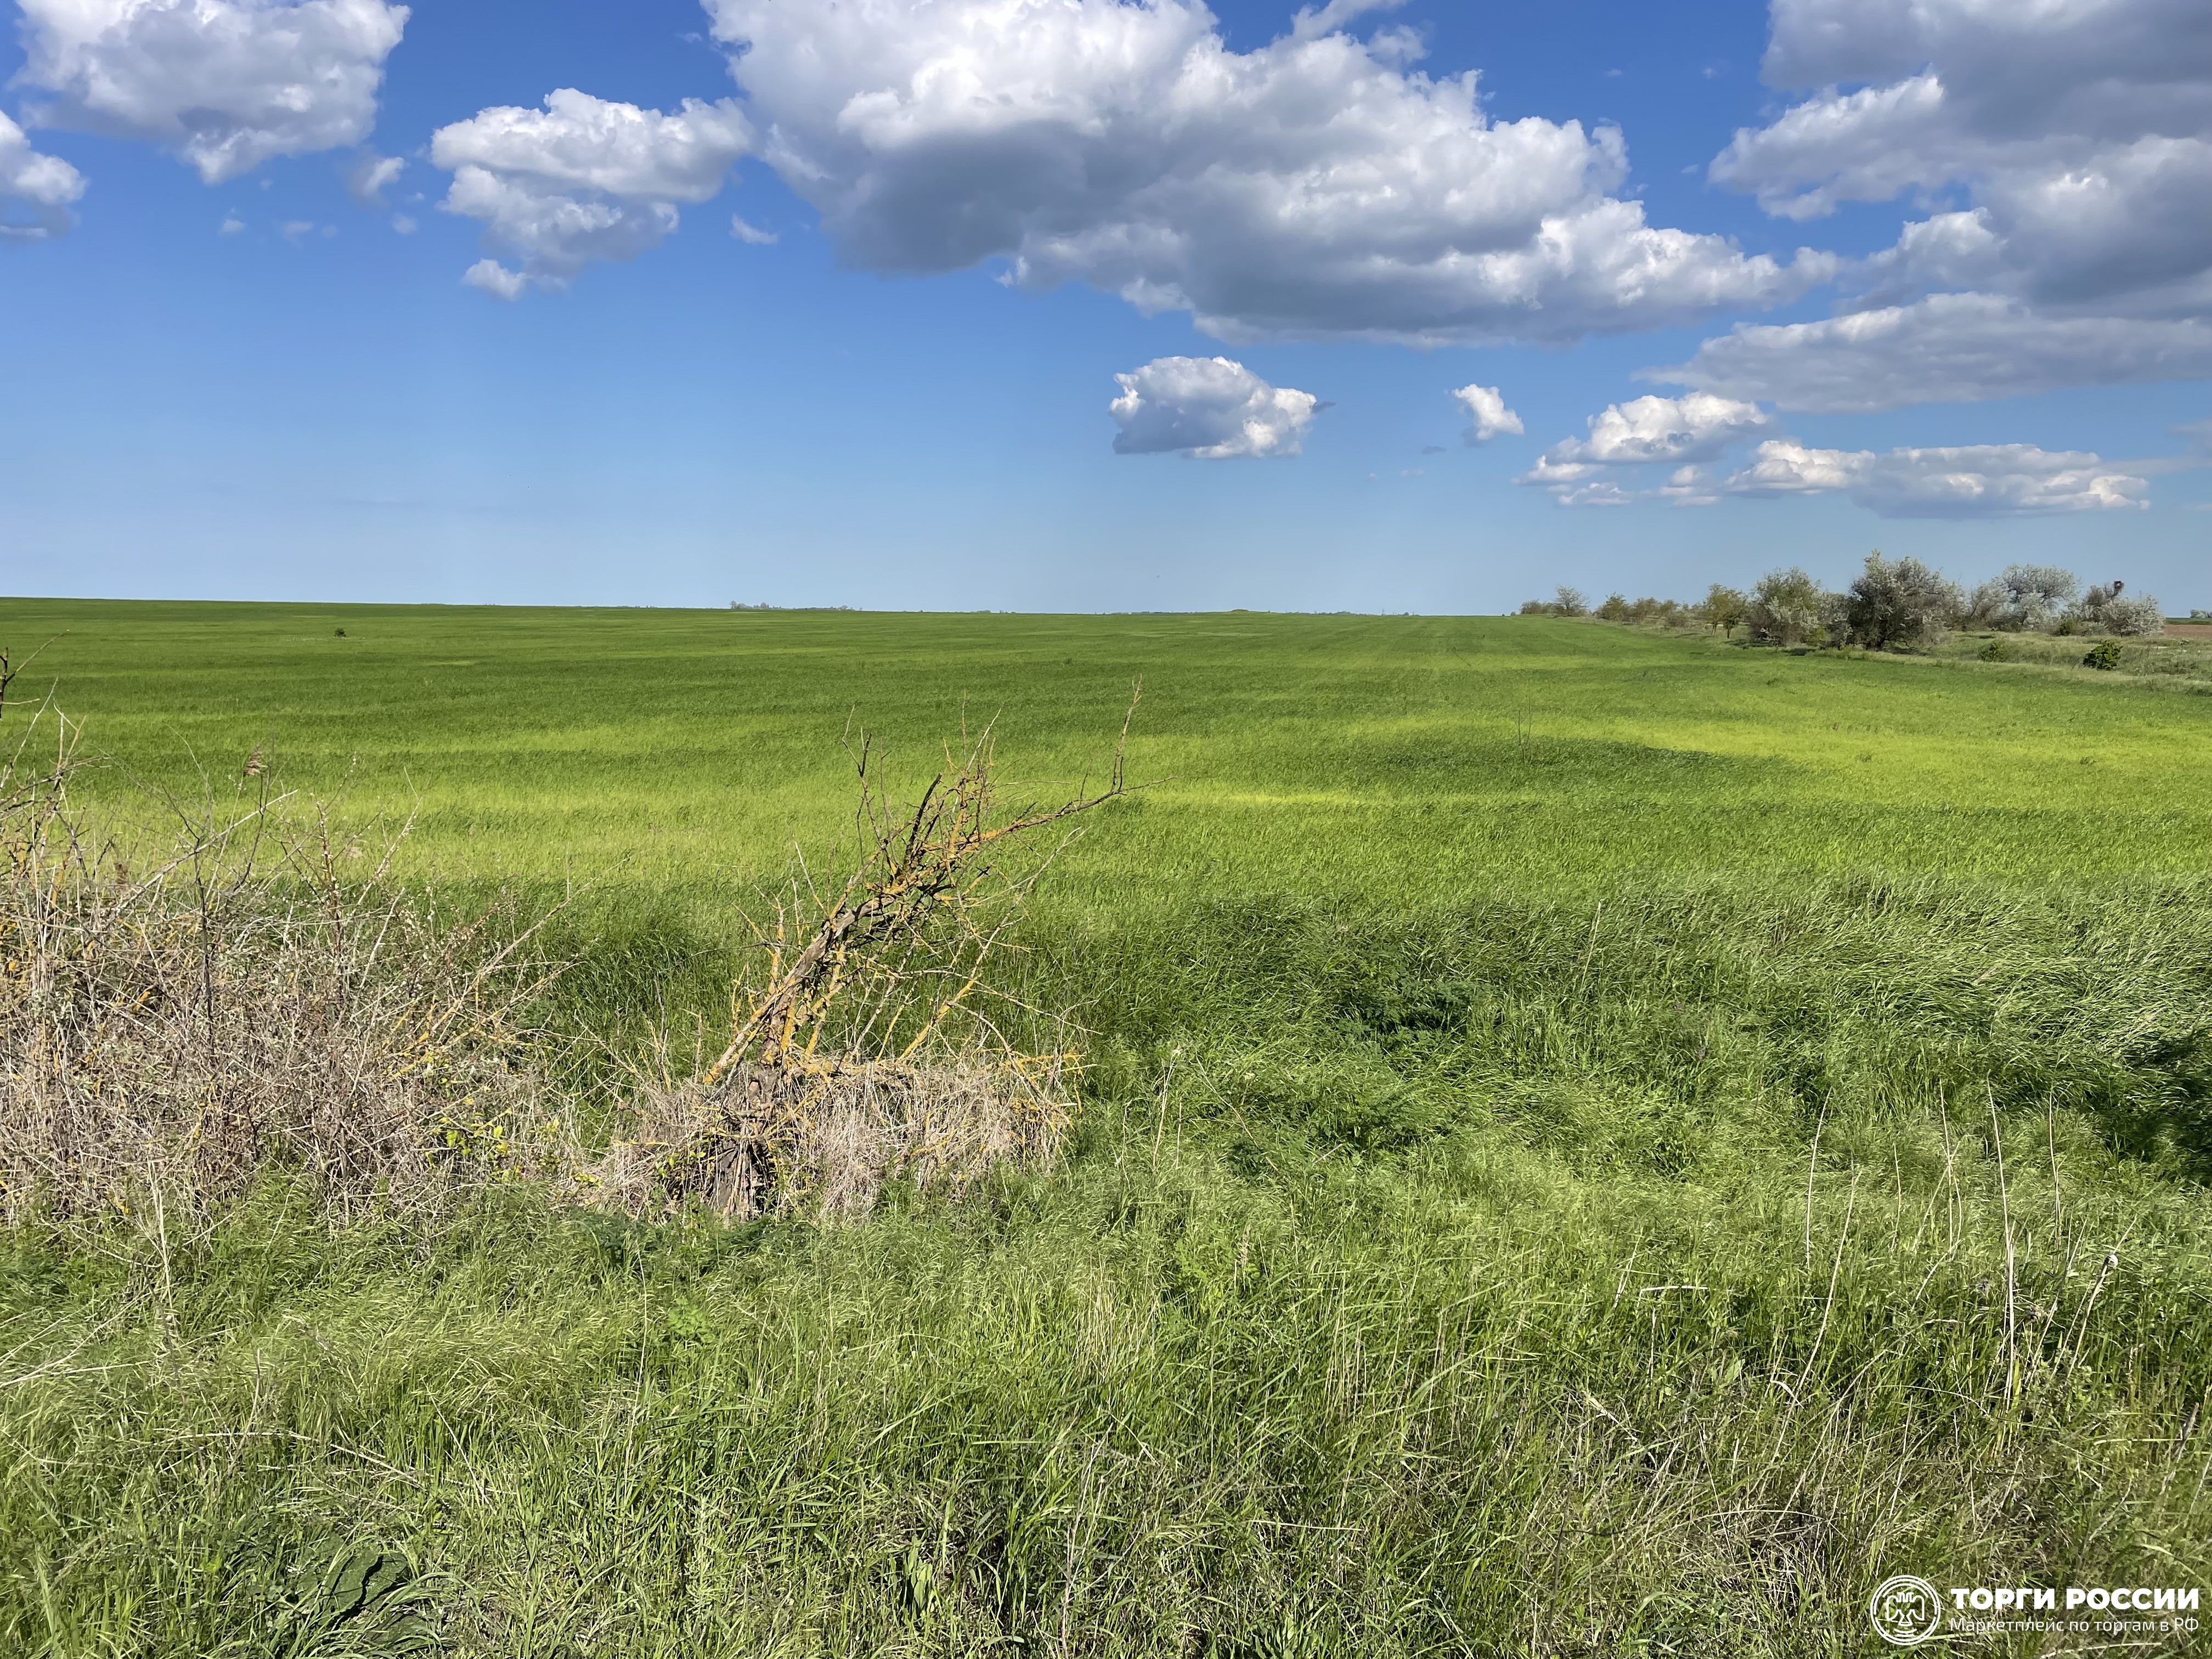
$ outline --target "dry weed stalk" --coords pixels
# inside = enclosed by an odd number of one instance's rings
[[[826,1218],[864,1213],[885,1181],[905,1178],[923,1188],[958,1190],[994,1164],[1048,1163],[1068,1120],[1064,1090],[1079,1064],[1064,1042],[1044,1052],[1025,1051],[1003,1028],[1005,1012],[1038,1013],[985,982],[986,969],[1052,853],[1011,872],[1000,857],[1012,841],[1072,820],[1125,794],[1124,750],[1141,686],[1133,690],[1103,789],[1082,788],[1060,805],[1002,807],[992,728],[952,754],[910,807],[898,807],[881,783],[869,740],[849,745],[860,785],[859,856],[830,896],[802,874],[769,925],[756,928],[769,961],[766,984],[732,996],[732,1037],[695,1085],[644,1088],[632,1138],[617,1142],[584,1179],[599,1184],[601,1201],[637,1214],[696,1201],[729,1217],[802,1208]]]
[[[449,1188],[454,1176],[521,1172],[562,1162],[568,1133],[517,1069],[518,1012],[532,991],[517,963],[523,933],[501,927],[501,912],[447,928],[389,879],[396,834],[379,860],[259,781],[228,803],[176,804],[177,834],[152,852],[103,837],[70,798],[70,783],[82,770],[67,721],[43,709],[0,771],[0,1220],[202,1213],[273,1165],[297,1171],[341,1214],[374,1201],[417,1204]],[[29,744],[44,730],[55,740],[47,759],[29,761]]]

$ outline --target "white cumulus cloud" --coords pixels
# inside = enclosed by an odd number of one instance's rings
[[[385,60],[400,39],[410,9],[378,0],[19,0],[26,62],[16,82],[52,95],[32,111],[38,122],[155,143],[179,154],[210,185],[237,177],[268,160],[360,143],[373,126]]]
[[[1755,404],[1700,392],[1676,398],[1650,395],[1613,405],[1589,419],[1587,438],[1565,440],[1550,448],[1523,481],[1554,485],[1590,477],[1600,467],[1705,461],[1718,458],[1732,442],[1772,427],[1772,416]]]
[[[1077,281],[1119,295],[1144,312],[1188,311],[1202,330],[1227,341],[1348,337],[1429,343],[1569,339],[1792,300],[1835,270],[1831,256],[1802,253],[1790,264],[1742,253],[1725,239],[1647,224],[1640,204],[1617,196],[1626,178],[1626,145],[1613,128],[1486,116],[1473,74],[1437,79],[1407,68],[1419,45],[1403,29],[1358,40],[1337,27],[1370,8],[1346,0],[1303,13],[1289,34],[1247,52],[1232,50],[1200,0],[705,0],[716,37],[733,48],[732,71],[764,129],[763,158],[814,208],[847,262],[881,271],[943,271],[1005,258],[1012,283],[1036,289]]]
[[[520,298],[528,287],[528,279],[520,273],[508,269],[495,259],[486,258],[477,261],[465,271],[461,280],[465,285],[472,287],[503,301],[513,301]]]
[[[1109,407],[1121,429],[1113,444],[1117,454],[1175,453],[1205,460],[1297,455],[1315,414],[1322,405],[1313,393],[1273,386],[1240,364],[1224,357],[1162,357],[1115,378],[1122,391]]]
[[[2148,480],[2087,452],[2049,452],[2030,445],[1992,445],[1933,448],[1900,448],[1884,453],[1814,448],[1783,438],[1757,445],[1746,465],[1721,483],[1722,490],[1734,495],[1769,496],[1841,493],[1883,517],[1958,519],[2142,508]]]
[[[1462,441],[1469,447],[1480,446],[1501,434],[1520,434],[1525,430],[1520,416],[1506,405],[1500,389],[1472,384],[1453,391],[1450,394],[1461,405],[1471,422],[1462,434]]]
[[[1911,198],[1942,208],[1905,226],[1894,246],[1842,273],[1861,290],[1851,308],[1884,313],[1869,336],[1813,324],[1794,332],[1740,331],[1690,382],[1765,395],[1794,408],[1841,407],[1833,383],[1848,375],[1853,408],[1998,397],[2051,386],[2202,376],[2212,288],[2212,7],[2191,0],[1774,0],[1765,75],[1771,85],[1814,90],[1767,125],[1741,130],[1711,167],[1714,180],[1753,192],[1770,212],[1799,221],[1829,214],[1843,203]],[[1984,349],[1991,331],[1953,343],[1943,325],[1977,306],[1981,321],[2000,316],[2021,348],[2019,361]],[[1833,360],[1864,338],[1877,348],[1855,371]],[[1713,371],[1756,358],[1762,373],[1731,380]],[[1906,339],[1932,343],[1932,353],[1880,349]]]
[[[657,245],[678,226],[678,204],[703,204],[720,191],[732,166],[752,144],[750,126],[734,102],[687,100],[675,114],[605,100],[566,88],[550,94],[542,110],[497,106],[437,131],[431,140],[433,162],[454,175],[442,210],[484,222],[486,246],[519,260],[519,271],[487,258],[471,269],[463,280],[501,298],[514,299],[530,286],[559,290],[592,260],[627,260]]]
[[[1649,396],[1610,406],[1588,421],[1589,436],[1553,445],[1518,482],[1547,489],[1562,506],[1620,506],[1658,501],[1681,507],[1711,507],[1727,495],[1768,497],[1840,494],[1885,517],[1961,518],[2015,516],[2141,507],[2149,474],[2200,465],[2188,456],[2118,464],[2085,452],[2052,452],[2022,444],[1895,449],[1886,453],[1818,448],[1786,436],[1763,438],[1738,468],[1720,477],[1715,466],[1730,448],[1773,429],[1776,417],[1755,404],[1696,392],[1679,399]],[[1671,465],[1665,483],[1653,486],[1636,483],[1639,470]]]
[[[69,206],[82,197],[85,185],[82,174],[66,161],[34,150],[21,128],[3,112],[0,112],[0,240],[33,240],[50,239],[70,228]]]
[[[1728,396],[1771,402],[1785,409],[1826,412],[1870,412],[1911,404],[2025,395],[2069,386],[2132,383],[2212,377],[2212,325],[2202,320],[2051,315],[1996,295],[1937,294],[1913,302],[1806,323],[1776,325],[1740,325],[1729,334],[1706,340],[1686,364],[1640,372],[1638,378],[1683,384]]]
[[[1830,212],[1839,201],[1887,201],[1908,188],[2014,173],[2050,176],[2110,145],[2126,146],[2148,135],[2202,139],[2212,127],[2212,14],[2194,0],[1772,0],[1771,42],[1762,70],[1769,85],[1821,89],[1765,128],[1743,130],[1712,166],[1716,179],[1756,191],[1770,209],[1798,218]]]

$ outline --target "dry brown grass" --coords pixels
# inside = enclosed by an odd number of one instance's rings
[[[905,1182],[919,1190],[956,1197],[995,1167],[1042,1168],[1055,1156],[1068,1115],[1058,1065],[1032,1066],[972,1052],[927,1060],[802,1060],[783,1066],[745,1066],[719,1085],[691,1084],[639,1095],[631,1133],[577,1175],[593,1203],[641,1216],[667,1214],[693,1204],[732,1220],[776,1213],[827,1222],[856,1219],[871,1212],[884,1184]]]
[[[201,1212],[243,1190],[270,1167],[297,1172],[341,1215],[375,1204],[418,1206],[464,1180],[534,1174],[558,1164],[569,1128],[521,1065],[527,1034],[519,1017],[532,989],[516,948],[527,934],[498,910],[453,924],[390,879],[388,860],[333,830],[327,815],[264,790],[252,762],[228,799],[168,804],[178,828],[166,842],[107,838],[70,797],[82,769],[60,717],[44,713],[0,777],[0,1219],[81,1222],[107,1214]],[[27,760],[34,740],[48,758]]]

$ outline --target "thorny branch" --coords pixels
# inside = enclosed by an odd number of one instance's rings
[[[812,1053],[837,1000],[883,1004],[891,991],[929,975],[957,988],[928,998],[928,1012],[898,1054],[913,1054],[981,983],[981,963],[1002,941],[1006,918],[981,914],[996,869],[996,850],[1012,839],[1076,817],[1126,794],[1125,744],[1142,692],[1136,682],[1115,747],[1107,786],[1094,793],[1083,785],[1073,799],[1055,806],[1029,805],[1001,818],[994,775],[994,729],[987,726],[962,762],[947,761],[909,811],[896,811],[876,780],[872,746],[865,734],[854,759],[862,792],[860,817],[867,849],[837,894],[808,927],[787,912],[778,919],[770,939],[771,979],[736,1023],[731,1042],[702,1079],[711,1086],[745,1060],[775,1066]],[[795,934],[805,940],[787,959],[785,952]]]

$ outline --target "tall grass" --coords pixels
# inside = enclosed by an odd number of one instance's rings
[[[1209,960],[1122,940],[1118,1085],[1090,1103],[1062,1174],[998,1177],[957,1205],[888,1197],[864,1229],[564,1219],[508,1192],[444,1225],[327,1226],[283,1186],[181,1251],[118,1230],[98,1254],[19,1231],[9,1269],[6,1632],[27,1650],[274,1651],[333,1555],[404,1559],[436,1629],[459,1651],[988,1652],[1012,1637],[1049,1652],[1856,1651],[1870,1585],[1893,1570],[1955,1583],[2164,1582],[2195,1559],[2206,1527],[2207,1199],[2160,1163],[2203,1144],[2180,1122],[2127,1156],[2108,1112],[2187,1082],[2147,1056],[2203,1030],[2202,891],[2151,905],[2023,907],[1924,883],[1917,891],[1615,900],[1616,925],[1498,903],[1412,921],[1319,912],[1218,927]]]

